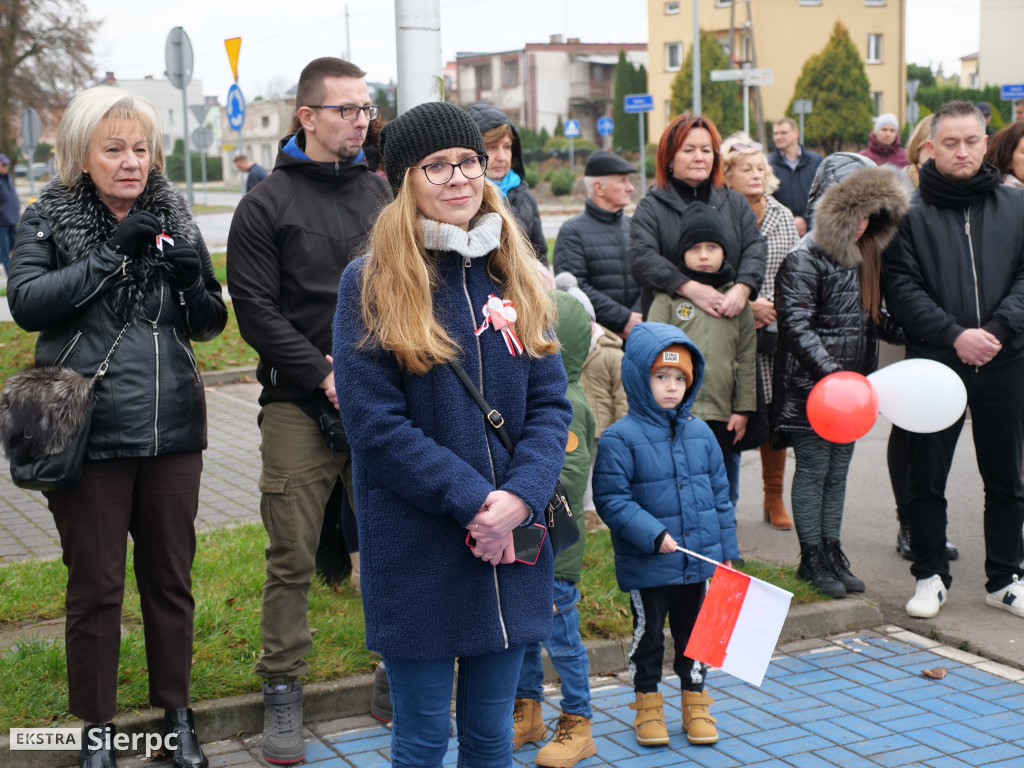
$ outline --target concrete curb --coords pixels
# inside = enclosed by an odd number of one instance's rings
[[[851,597],[843,600],[833,600],[792,606],[778,641],[780,645],[803,639],[841,633],[883,625],[883,616],[878,606],[863,598]],[[263,702],[261,693],[251,693],[195,704],[194,711],[197,731],[204,743],[263,731]],[[332,681],[304,685],[303,717],[307,723],[369,713],[374,675],[368,674]],[[587,640],[586,644],[592,676],[617,674],[627,669],[631,638]],[[10,757],[4,761],[5,768],[47,768],[74,763],[78,756],[69,751],[10,751],[8,734],[0,737],[0,754]],[[116,719],[118,733],[162,733],[163,717],[159,709],[146,712],[120,715]],[[545,654],[545,681],[552,682],[558,677]],[[666,667],[674,660],[671,639],[667,637],[665,659]]]

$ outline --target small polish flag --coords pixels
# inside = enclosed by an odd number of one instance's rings
[[[685,650],[687,657],[703,662],[759,687],[762,682],[785,620],[792,597],[792,593],[718,563]],[[703,559],[709,559],[684,549],[687,554]]]

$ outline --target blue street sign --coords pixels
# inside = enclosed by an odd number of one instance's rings
[[[578,120],[574,119],[567,119],[564,124],[564,136],[567,138],[576,138],[580,137],[580,129]]]
[[[604,136],[611,135],[614,129],[614,123],[611,117],[603,116],[597,121],[597,130],[600,135]]]
[[[631,95],[626,95],[624,101],[624,111],[628,114],[653,111],[654,107],[652,94],[635,94]]]
[[[231,129],[237,131],[241,129],[244,122],[245,112],[245,101],[242,93],[237,84],[232,84],[229,89],[227,97],[227,110],[228,122]]]
[[[1014,84],[1010,85],[1001,85],[1001,100],[1006,101],[1013,101],[1024,98],[1024,84]]]

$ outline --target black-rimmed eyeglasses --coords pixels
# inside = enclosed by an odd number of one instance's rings
[[[477,179],[486,172],[488,161],[488,156],[470,156],[458,163],[438,162],[430,163],[420,166],[429,182],[435,185],[443,185],[452,179],[456,166],[460,169],[466,179]]]
[[[328,105],[307,105],[307,108],[314,109],[338,110],[343,120],[353,121],[359,118],[360,111],[365,112],[368,120],[372,120],[376,119],[379,113],[379,105]]]

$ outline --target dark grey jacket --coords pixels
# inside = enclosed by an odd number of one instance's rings
[[[812,215],[807,209],[808,196],[816,171],[822,160],[821,155],[802,146],[796,168],[791,170],[782,152],[777,149],[770,153],[768,159],[780,183],[778,190],[771,194],[795,215],[805,218],[809,230],[812,224]]]
[[[640,312],[641,289],[630,275],[627,253],[629,239],[630,219],[621,212],[610,212],[599,207],[588,199],[583,213],[569,219],[561,227],[554,248],[553,265],[555,273],[568,272],[576,277],[580,288],[586,293],[594,307],[597,322],[612,331],[621,332],[629,320],[630,312]]]
[[[112,296],[128,288],[134,321],[112,356],[108,373],[96,389],[97,399],[87,446],[87,458],[139,457],[200,451],[206,447],[206,414],[204,388],[189,341],[214,339],[226,325],[227,313],[208,253],[183,199],[162,174],[153,171],[136,207],[157,215],[172,238],[190,239],[200,256],[201,276],[191,288],[177,291],[169,281],[170,267],[150,244],[126,261],[106,243],[118,225],[113,213],[95,195],[91,182],[84,180],[70,190],[54,180],[24,213],[12,257],[8,294],[12,315],[21,328],[40,332],[36,345],[37,365],[63,365],[90,377],[95,373],[126,321],[112,306]]]
[[[672,295],[681,284],[690,279],[682,273],[683,254],[679,246],[683,221],[688,204],[671,185],[667,188],[652,186],[635,210],[631,223],[628,255],[632,276],[642,288],[642,311],[645,317],[653,299],[653,292],[658,291]],[[708,204],[721,212],[725,223],[726,241],[726,262],[734,268],[737,282],[751,287],[751,299],[755,299],[764,280],[767,258],[767,242],[758,229],[756,216],[746,199],[737,192],[721,187],[712,187]]]

